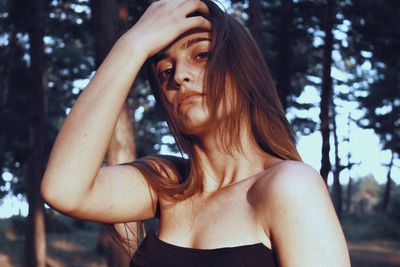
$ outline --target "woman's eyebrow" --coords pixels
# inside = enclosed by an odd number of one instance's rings
[[[163,51],[164,52],[160,52],[158,53],[154,56],[153,56],[152,60],[155,66],[157,66],[158,63],[162,60],[168,57],[168,54],[167,53]]]
[[[201,38],[197,38],[191,39],[184,43],[182,46],[183,49],[187,49],[194,45],[194,44],[204,41],[210,41],[210,39],[205,37],[199,37]]]
[[[200,37],[198,38],[190,39],[181,46],[183,50],[184,49],[188,49],[192,46],[200,42],[207,41],[212,41],[208,38],[204,37]],[[167,56],[169,56],[167,52],[163,51],[162,51],[153,56],[152,60],[156,66],[161,60],[162,60],[169,57]]]

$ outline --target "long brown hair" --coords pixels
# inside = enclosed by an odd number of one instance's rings
[[[247,29],[232,17],[223,11],[212,0],[202,0],[210,8],[207,17],[212,23],[212,55],[206,66],[205,85],[206,102],[211,118],[215,118],[222,113],[223,121],[210,121],[216,130],[224,151],[228,152],[233,149],[241,149],[240,138],[241,128],[245,122],[251,130],[254,143],[264,151],[280,159],[302,161],[296,148],[294,135],[286,118],[270,73],[268,68],[257,45]],[[150,186],[157,192],[158,196],[174,201],[185,199],[203,190],[203,175],[200,160],[194,149],[195,138],[180,131],[171,106],[165,98],[155,68],[155,58],[150,58],[146,63],[149,82],[159,106],[166,115],[167,122],[182,155],[186,155],[188,159],[156,155],[144,157],[129,164],[138,168],[147,180]],[[232,106],[227,105],[227,95],[233,96]]]
[[[212,22],[212,55],[207,65],[207,75],[205,75],[205,87],[206,101],[211,118],[216,117],[217,111],[222,114],[223,122],[209,121],[214,125],[222,144],[222,149],[229,152],[230,149],[240,149],[240,132],[243,122],[248,123],[255,142],[262,150],[276,157],[286,160],[302,161],[295,145],[295,139],[285,115],[268,68],[257,45],[247,29],[232,17],[220,9],[212,0],[202,0],[210,8],[207,17]],[[146,64],[149,82],[159,106],[166,115],[166,119],[178,146],[182,154],[187,154],[190,163],[187,177],[171,179],[180,172],[173,163],[159,156],[145,157],[132,163],[144,174],[150,184],[160,196],[176,200],[188,198],[203,189],[202,174],[199,159],[195,152],[194,147],[195,138],[179,130],[172,108],[162,91],[155,69],[155,62],[151,57]],[[233,107],[226,105],[227,90],[232,90],[230,95],[234,96]]]

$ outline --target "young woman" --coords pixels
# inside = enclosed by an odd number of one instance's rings
[[[327,189],[317,172],[302,162],[266,66],[258,49],[249,33],[237,22],[218,8],[211,0],[162,0],[152,4],[137,23],[119,39],[67,117],[54,145],[42,183],[42,193],[46,202],[59,211],[74,217],[106,223],[118,223],[147,220],[159,214],[160,224],[157,237],[154,233],[148,234],[133,258],[131,266],[247,266],[251,267],[282,266],[297,267],[350,266],[345,239],[331,203]],[[147,59],[151,85],[179,146],[189,159],[158,156],[145,157],[130,164],[102,167],[102,162],[112,133],[125,99],[138,72]]]

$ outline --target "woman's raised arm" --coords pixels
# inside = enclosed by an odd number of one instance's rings
[[[152,4],[137,23],[118,40],[88,85],[79,97],[65,121],[54,144],[42,182],[41,191],[45,201],[56,209],[69,215],[85,219],[100,221],[115,222],[138,220],[151,215],[154,201],[147,184],[141,174],[131,166],[101,167],[109,142],[121,110],[132,84],[145,60],[156,53],[171,42],[181,34],[192,28],[200,28],[211,29],[210,23],[201,16],[191,17],[186,16],[197,11],[207,14],[207,6],[199,0],[174,0],[172,1],[159,1]],[[134,210],[137,206],[145,207],[143,211]]]

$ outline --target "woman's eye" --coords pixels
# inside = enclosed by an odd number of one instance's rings
[[[170,78],[170,75],[171,77],[173,71],[172,68],[167,69],[165,70],[160,72],[159,75],[158,74],[160,80],[163,81]]]
[[[196,59],[205,60],[209,59],[211,57],[211,53],[207,52],[203,52],[199,53],[196,57]]]

